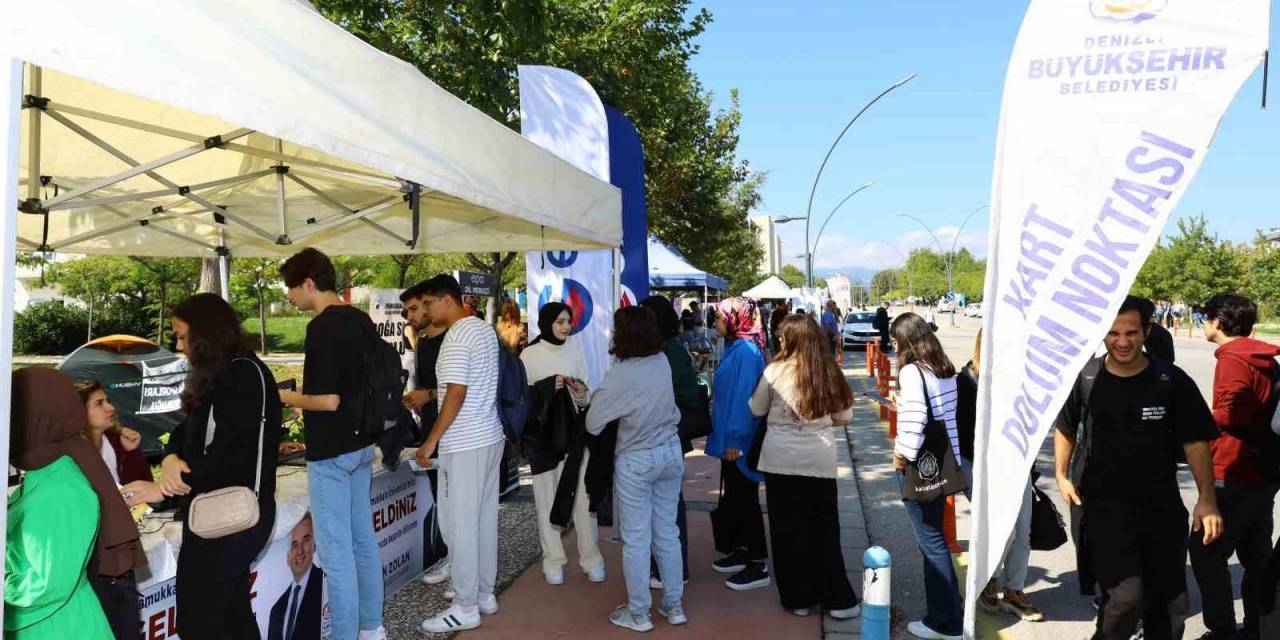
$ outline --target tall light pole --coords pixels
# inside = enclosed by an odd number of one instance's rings
[[[808,236],[806,235],[806,253],[801,256],[805,261],[806,267],[805,273],[807,286],[813,287],[811,266],[825,228],[836,212],[847,202],[860,192],[874,185],[875,181],[868,181],[848,194],[833,208],[824,221],[812,245],[808,246]],[[808,216],[779,217],[773,221],[777,225],[802,220],[806,221],[806,234],[808,228],[807,224],[809,220]]]
[[[913,278],[912,275],[912,267],[910,261],[909,256],[904,254],[900,249],[886,241],[881,240],[876,242],[885,245],[892,249],[901,257],[908,272],[908,281],[909,289],[908,302],[914,308]]]
[[[968,222],[974,215],[989,205],[983,204],[967,215],[960,226],[953,241],[951,251],[947,253],[943,248],[941,243],[930,227],[919,218],[905,213],[898,213],[898,217],[906,217],[919,223],[934,240],[943,256],[947,281],[948,293],[951,294],[955,292],[953,280],[953,259],[955,248],[961,233]],[[951,313],[951,326],[956,326],[955,317],[955,308]]]
[[[832,143],[819,168],[814,180],[806,209],[805,220],[805,241],[806,253],[811,253],[809,249],[810,245],[809,240],[810,222],[812,206],[818,183],[828,161],[839,142],[860,116],[879,100],[892,91],[913,79],[917,75],[913,73],[888,87],[859,110],[845,126]],[[812,268],[812,254],[806,258],[806,283],[808,287],[813,287]]]

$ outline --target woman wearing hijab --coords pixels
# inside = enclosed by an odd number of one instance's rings
[[[60,640],[68,638],[110,640],[114,635],[101,606],[90,585],[87,570],[92,553],[100,571],[122,575],[145,563],[137,530],[100,455],[80,436],[86,417],[70,378],[60,371],[43,368],[28,368],[13,373],[10,456],[10,464],[25,472],[22,483],[9,498],[6,528],[4,640]]]
[[[275,471],[282,413],[276,382],[270,370],[255,356],[232,308],[217,295],[204,293],[187,298],[173,309],[171,322],[178,350],[186,355],[191,370],[181,400],[188,419],[172,432],[162,464],[162,482],[128,484],[124,490],[133,493],[130,503],[155,502],[165,496],[184,496],[189,499],[212,491],[237,486],[257,488],[260,517],[255,527],[219,538],[205,540],[191,531],[189,520],[184,525],[176,579],[178,625],[186,640],[257,640],[261,635],[251,606],[249,567],[269,540],[275,521]]]
[[[714,378],[712,412],[712,431],[706,440],[705,454],[722,459],[721,478],[723,489],[718,508],[729,515],[724,524],[733,535],[732,548],[718,550],[729,555],[712,562],[716,572],[735,574],[726,580],[726,586],[735,590],[748,590],[770,586],[763,518],[758,499],[758,484],[764,477],[746,466],[746,460],[761,421],[751,414],[749,401],[765,369],[763,333],[755,302],[745,298],[730,298],[720,302],[716,330],[726,343],[723,356]]]
[[[538,325],[540,333],[520,355],[528,380],[532,386],[554,377],[553,388],[557,393],[567,388],[576,406],[585,406],[588,393],[587,380],[588,374],[584,355],[576,343],[569,340],[573,325],[573,314],[571,308],[559,302],[548,302],[539,311]],[[563,568],[567,563],[560,532],[551,522],[551,514],[565,464],[564,457],[549,470],[534,473],[533,484],[543,562],[544,577],[549,584],[558,585],[564,582]],[[589,511],[589,499],[584,483],[588,454],[584,451],[581,465],[577,468],[578,484],[572,511],[578,546],[580,568],[592,582],[603,582],[606,578],[604,561],[598,547],[596,520]],[[581,439],[570,436],[567,441],[581,443]],[[544,461],[549,467],[552,461]]]

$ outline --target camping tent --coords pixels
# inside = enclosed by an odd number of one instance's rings
[[[78,381],[97,380],[103,384],[111,403],[117,410],[120,423],[139,431],[142,436],[142,448],[150,456],[163,452],[160,436],[171,432],[183,419],[180,397],[187,374],[186,360],[147,340],[132,336],[114,335],[93,340],[72,352],[57,368]]]
[[[756,299],[773,299],[790,300],[792,297],[792,288],[788,285],[780,278],[776,276],[771,276],[761,283],[750,289],[742,293],[744,297]]]
[[[222,0],[218,2],[47,0],[37,3],[10,3],[0,16],[0,55],[27,61],[19,183],[18,247],[25,250],[165,256],[230,254],[237,256],[288,255],[307,245],[335,254],[606,248],[621,242],[620,195],[616,188],[581,171],[441,89],[412,66],[376,50],[297,0]]]
[[[651,289],[708,289],[722,291],[728,289],[728,283],[724,278],[702,271],[691,265],[676,251],[667,247],[655,238],[649,237],[648,242],[649,282]]]

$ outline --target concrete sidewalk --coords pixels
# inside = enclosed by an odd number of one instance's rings
[[[818,638],[824,640],[854,640],[860,637],[860,619],[839,622],[826,616],[797,617],[781,607],[775,586],[737,593],[724,586],[726,575],[713,572],[711,562],[716,559],[709,514],[714,507],[719,486],[719,461],[703,455],[699,446],[685,458],[687,467],[684,491],[688,505],[690,582],[686,585],[684,602],[689,624],[676,628],[654,615],[655,630],[645,636],[659,638]],[[613,608],[627,600],[621,565],[621,542],[613,541],[614,529],[600,527],[599,538],[609,576],[604,584],[592,584],[577,570],[576,533],[565,534],[564,545],[569,559],[564,585],[550,586],[543,579],[540,562],[533,562],[499,596],[500,614],[485,617],[482,628],[458,634],[460,639],[631,638],[637,634],[612,626],[607,619]],[[838,455],[839,519],[847,572],[856,592],[861,592],[861,557],[869,542],[845,430],[836,433],[841,446]],[[448,604],[441,599],[429,609],[442,611]],[[661,595],[655,591],[655,606]],[[764,505],[763,487],[760,496]]]

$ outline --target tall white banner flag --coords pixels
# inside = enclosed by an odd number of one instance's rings
[[[979,395],[975,485],[965,617],[965,638],[973,638],[977,596],[1000,561],[1020,506],[1031,466],[1080,369],[1100,343],[1139,270],[1203,160],[1223,111],[1260,61],[1268,44],[1269,0],[1031,0],[1007,72],[997,141],[991,201],[990,250],[985,288],[987,304]]]
[[[574,322],[571,334],[583,351],[589,372],[588,385],[594,388],[601,383],[610,363],[609,349],[615,300],[614,252],[610,250],[530,252],[526,254],[529,336],[531,340],[540,333],[537,326],[538,310],[548,302],[562,302],[573,310]],[[523,136],[577,167],[606,182],[610,177],[608,126],[604,105],[588,82],[572,72],[554,67],[520,65],[518,69],[521,112],[521,132]]]

